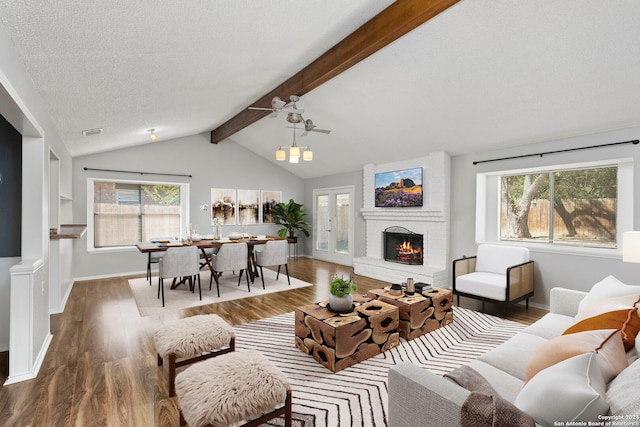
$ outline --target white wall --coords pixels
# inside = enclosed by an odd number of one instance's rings
[[[44,264],[39,275],[41,292],[33,293],[33,300],[28,302],[33,307],[34,312],[14,312],[11,318],[20,322],[29,322],[33,328],[32,350],[37,353],[42,350],[49,335],[48,287],[48,250],[49,206],[48,169],[49,149],[53,148],[58,155],[63,169],[71,170],[72,160],[62,140],[50,120],[46,106],[33,86],[21,61],[2,27],[0,25],[0,113],[24,136],[23,151],[23,195],[22,238],[22,257],[41,259]],[[6,279],[12,265],[20,261],[19,259],[3,259],[0,263],[0,295],[7,295],[9,283]],[[7,336],[11,324],[3,316],[0,326],[0,340]],[[61,188],[71,192],[71,175],[61,176]],[[11,310],[8,299],[0,298],[0,312],[7,313]],[[0,341],[0,348],[4,347],[4,342]]]
[[[566,139],[508,149],[452,157],[451,178],[451,258],[474,255],[476,251],[475,232],[476,192],[475,179],[477,173],[513,169],[628,157],[634,158],[634,229],[640,227],[640,158],[640,146],[632,144],[546,155],[472,165],[476,161],[603,144],[640,139],[640,128],[628,129]],[[613,275],[627,283],[639,284],[640,265],[623,263],[619,257],[601,257],[552,253],[532,249],[531,258],[536,262],[535,273],[535,295],[531,301],[542,306],[549,305],[549,292],[552,287],[560,286],[580,290],[588,290],[595,283],[608,275]]]
[[[302,200],[304,192],[304,184],[302,180],[274,164],[230,141],[213,144],[209,142],[209,133],[202,134],[104,153],[74,158],[73,176],[73,209],[76,222],[88,223],[87,212],[87,178],[93,178],[179,182],[189,183],[190,189],[190,223],[195,224],[201,234],[213,233],[209,215],[198,208],[203,204],[210,204],[210,188],[249,189],[282,191],[283,202],[291,198]],[[134,248],[108,253],[91,253],[87,252],[86,235],[73,245],[74,259],[73,275],[75,279],[102,277],[124,274],[143,273],[146,269],[146,255],[141,254]],[[191,178],[183,177],[91,171],[85,171],[84,167],[89,168],[193,175]],[[251,225],[247,231],[253,234],[275,234],[280,227],[273,225]],[[239,230],[239,226],[223,226],[221,232],[225,235],[232,231]]]

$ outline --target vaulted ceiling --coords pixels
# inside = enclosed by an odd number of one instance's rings
[[[281,113],[277,118],[264,117],[220,142],[236,143],[303,178],[309,178],[359,170],[363,164],[403,160],[443,149],[457,155],[640,125],[640,2],[633,0],[606,1],[598,0],[462,0],[422,25],[304,95],[297,104],[318,127],[331,130],[331,134],[297,132],[296,143],[313,148],[315,161],[295,164],[275,161],[274,152],[279,145],[291,145],[294,131]],[[30,0],[3,0],[0,4],[0,23],[14,44],[73,157],[152,142],[146,129],[155,128],[159,142],[198,133],[208,134],[270,92],[386,8],[392,1],[353,0],[185,1],[176,0],[121,2],[90,0],[71,2],[38,2]],[[103,134],[84,138],[82,130],[102,128]]]

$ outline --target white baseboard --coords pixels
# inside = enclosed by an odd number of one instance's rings
[[[52,333],[48,333],[38,354],[30,371],[20,373],[9,376],[6,380],[4,386],[16,383],[32,379],[36,377],[41,367],[53,337]]]

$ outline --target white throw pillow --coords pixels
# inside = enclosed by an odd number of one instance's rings
[[[607,414],[610,406],[605,399],[606,385],[599,367],[595,352],[589,352],[565,360],[549,367],[535,375],[523,388],[514,401],[514,405],[529,415],[539,424],[543,426],[553,426],[554,422],[579,421],[598,421],[598,416]]]
[[[594,303],[606,298],[615,297],[631,294],[636,294],[640,293],[640,286],[632,285],[628,285],[620,281],[613,276],[610,275],[594,285],[579,305],[579,310],[582,310]]]

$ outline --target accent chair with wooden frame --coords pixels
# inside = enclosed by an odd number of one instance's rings
[[[529,249],[524,247],[488,244],[481,244],[478,248],[477,256],[465,257],[453,261],[453,292],[457,297],[458,306],[461,296],[481,300],[483,304],[482,310],[484,311],[484,302],[498,303],[504,306],[505,310],[510,305],[526,299],[526,308],[528,309],[528,299],[534,295],[534,262],[529,259]]]

